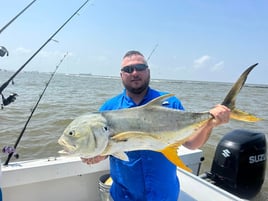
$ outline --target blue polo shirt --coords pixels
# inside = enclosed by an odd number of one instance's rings
[[[176,166],[174,165],[161,154],[162,153],[146,150],[134,151],[126,152],[129,158],[129,161],[123,161],[112,156],[110,156],[110,173],[113,180],[113,184],[110,191],[113,199],[116,201],[124,201],[122,200],[131,201],[177,201],[179,193],[180,187],[176,172]],[[120,94],[104,103],[104,104],[100,109],[100,111],[115,110],[134,107],[146,104],[147,103],[155,98],[168,93],[153,90],[150,87],[146,95],[139,105],[135,104],[131,98],[126,95],[126,89]],[[171,97],[163,102],[163,106],[176,109],[184,110],[184,109],[180,101],[175,97]]]

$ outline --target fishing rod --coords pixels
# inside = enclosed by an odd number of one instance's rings
[[[147,63],[154,52],[157,48],[158,47],[158,43],[157,43],[154,48],[149,55],[147,59]]]
[[[34,0],[29,4],[20,12],[12,19],[4,26],[0,29],[0,34],[14,21],[23,13],[37,0]],[[7,56],[9,55],[8,51],[5,47],[1,46],[0,47],[0,56],[2,57],[6,55]]]
[[[18,158],[19,156],[17,152],[16,154],[16,149],[30,121],[33,115],[33,114],[38,106],[47,88],[54,76],[59,67],[63,61],[66,57],[68,53],[66,53],[60,61],[53,73],[51,74],[50,78],[46,84],[45,87],[42,92],[39,98],[34,107],[31,111],[30,115],[27,120],[17,140],[14,145],[14,147],[6,146],[2,149],[2,152],[5,153],[9,154],[6,161],[5,161],[4,165],[7,166],[10,160],[14,153],[15,158]]]
[[[0,88],[0,94],[2,95],[3,90],[8,86],[8,85],[17,75],[33,58],[47,45],[60,30],[75,16],[88,2],[90,0],[86,0],[71,16],[72,17],[69,17],[57,31],[49,37],[49,39],[35,52],[22,66],[8,79]]]
[[[12,19],[3,27],[1,28],[0,33],[0,34],[14,21],[23,13],[37,0],[34,0],[29,4],[20,12]]]

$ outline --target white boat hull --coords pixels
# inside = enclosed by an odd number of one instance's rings
[[[3,201],[64,201],[68,200],[81,201],[100,201],[98,182],[100,176],[109,172],[109,162],[106,160],[94,165],[87,165],[81,162],[80,158],[76,157],[61,157],[57,158],[41,159],[36,160],[13,163],[7,166],[2,166],[2,182],[1,186],[3,194]],[[178,175],[180,179],[181,187],[180,201],[218,201],[235,200],[240,201],[243,200],[213,185],[191,173],[178,169]],[[197,174],[200,166],[200,159],[202,156],[202,151],[199,150],[191,151],[184,149],[180,150],[180,156],[184,161],[193,171],[193,173]]]

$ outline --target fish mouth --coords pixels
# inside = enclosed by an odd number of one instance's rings
[[[60,138],[58,141],[58,144],[62,146],[64,149],[58,152],[58,153],[63,154],[73,154],[76,150],[77,149],[75,145],[71,145],[64,140],[65,139]]]

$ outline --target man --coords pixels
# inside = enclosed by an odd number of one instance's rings
[[[132,151],[127,153],[129,160],[127,163],[110,155],[110,173],[113,180],[113,184],[110,191],[112,198],[116,201],[126,200],[137,201],[141,201],[145,200],[150,201],[176,201],[178,198],[180,186],[176,173],[176,166],[166,159],[161,153],[147,150],[143,150],[141,151]],[[144,57],[139,51],[130,51],[125,54],[122,61],[121,76],[122,82],[125,88],[123,92],[117,96],[107,101],[100,109],[100,111],[110,110],[114,110],[139,106],[147,103],[155,98],[165,94],[164,92],[157,91],[149,87],[150,77],[150,70]],[[207,140],[213,128],[223,123],[227,123],[229,121],[230,111],[228,108],[222,105],[218,105],[210,111],[210,112],[214,118],[201,128],[199,132],[188,140],[184,145],[186,148],[195,149],[201,147]],[[163,103],[163,106],[183,110],[184,109],[180,101],[176,97],[172,97]],[[89,159],[82,159],[82,161],[88,164],[93,164],[105,159],[106,157],[100,156]]]

